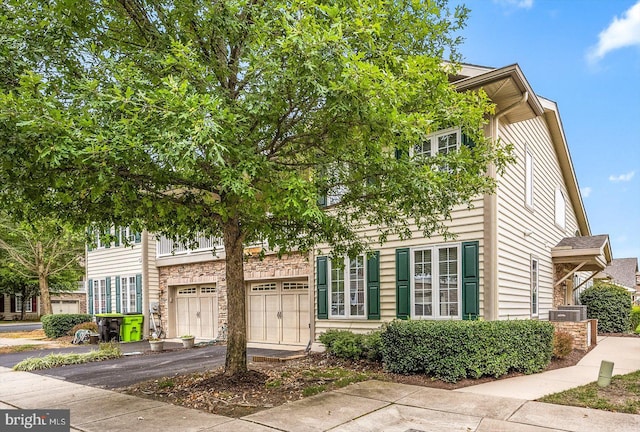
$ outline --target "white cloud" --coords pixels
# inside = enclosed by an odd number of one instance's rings
[[[518,8],[529,9],[533,7],[534,0],[493,0],[495,4],[496,3],[500,5],[507,6],[514,6]]]
[[[584,187],[582,188],[581,189],[581,194],[583,198],[588,198],[590,195],[592,191],[592,188],[590,187]]]
[[[596,62],[601,59],[608,53],[617,49],[636,45],[640,46],[640,0],[625,12],[621,18],[615,17],[609,27],[602,31],[599,35],[599,40],[596,46],[592,47],[587,55],[589,62]]]
[[[634,176],[635,175],[635,171],[631,171],[631,172],[625,174],[621,174],[616,176],[614,175],[610,175],[608,179],[612,182],[627,182],[631,180]]]

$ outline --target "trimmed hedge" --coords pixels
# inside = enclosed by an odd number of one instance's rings
[[[43,316],[41,320],[45,334],[49,338],[58,338],[67,335],[68,333],[75,325],[92,321],[92,316],[88,314],[52,314]]]
[[[630,326],[630,330],[635,333],[640,333],[640,305],[634,305],[632,308],[630,319],[631,324]]]
[[[603,333],[620,333],[627,332],[630,328],[630,320],[632,300],[630,294],[625,288],[618,286],[605,283],[598,283],[583,291],[580,296],[580,303],[587,306],[587,314],[589,319],[598,319],[598,332]]]
[[[379,361],[382,359],[381,350],[382,339],[381,338],[381,331],[374,331],[368,334],[358,334],[345,330],[330,330],[318,336],[320,341],[330,353],[338,357],[357,360],[362,358],[366,358],[373,361]]]
[[[465,378],[478,378],[484,375],[498,377],[515,370],[527,374],[539,372],[548,366],[552,356],[554,329],[553,325],[547,321],[527,320],[505,321],[404,321],[396,320],[389,324],[382,334],[382,354],[386,369],[393,373],[410,374],[423,373],[448,382],[455,382]]]

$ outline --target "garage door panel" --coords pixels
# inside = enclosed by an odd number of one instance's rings
[[[255,341],[265,341],[265,336],[264,332],[265,324],[264,320],[265,308],[265,301],[264,296],[249,296],[249,309],[250,313],[249,318],[249,331],[248,340]]]
[[[178,289],[176,297],[176,336],[193,335],[199,338],[203,338],[212,339],[217,337],[218,318],[217,309],[217,296],[215,287],[207,286],[203,287],[187,287]]]
[[[265,341],[278,341],[280,337],[280,329],[278,316],[279,306],[279,300],[278,295],[266,295],[265,298]]]

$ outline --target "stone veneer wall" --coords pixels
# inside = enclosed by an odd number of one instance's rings
[[[556,331],[560,331],[570,333],[574,338],[573,348],[578,350],[587,351],[591,346],[595,346],[597,342],[597,319],[591,319],[589,320],[573,322],[569,321],[550,321],[554,326]],[[588,328],[591,327],[590,334],[591,338],[590,342],[587,338],[589,334]]]
[[[159,267],[160,308],[162,327],[170,330],[167,320],[169,316],[169,296],[171,287],[192,285],[211,284],[216,284],[218,304],[218,334],[222,327],[226,325],[228,319],[227,308],[227,297],[225,267],[225,261],[219,259],[210,261],[188,264],[182,264],[171,266]],[[244,265],[245,281],[284,279],[291,278],[308,278],[312,270],[310,263],[306,255],[300,254],[290,254],[279,258],[275,255],[268,255],[262,259],[252,257],[245,261]]]
[[[559,305],[563,305],[567,304],[565,301],[565,292],[566,288],[564,284],[560,284],[559,286],[553,288],[553,308],[557,308]],[[572,266],[564,264],[555,264],[554,267],[554,276],[553,280],[555,285],[555,282],[561,279],[568,273],[572,270]]]

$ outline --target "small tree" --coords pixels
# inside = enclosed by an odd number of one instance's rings
[[[54,286],[59,290],[77,285],[82,276],[82,268],[80,264],[84,251],[84,236],[74,231],[68,226],[54,219],[44,218],[34,222],[15,222],[5,215],[0,215],[0,249],[3,253],[3,262],[0,269],[0,283],[8,293],[22,293],[24,301],[34,295],[40,294],[43,306],[43,315],[52,314],[50,286]]]
[[[598,319],[598,331],[602,333],[621,333],[629,330],[632,301],[631,294],[624,288],[616,285],[600,282],[583,291],[580,296],[580,303],[587,306],[588,319]]]

